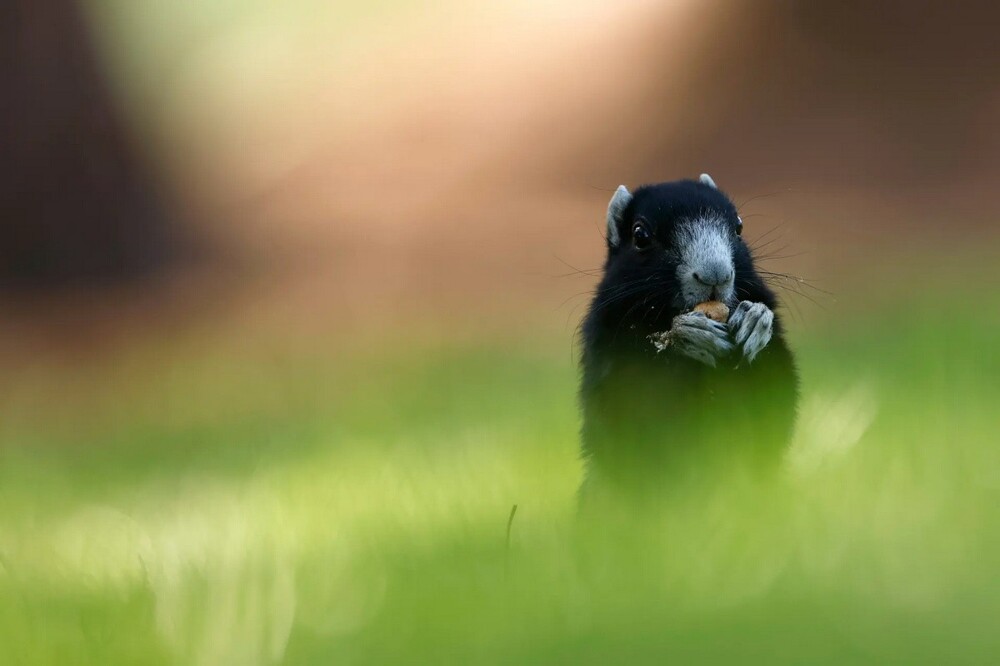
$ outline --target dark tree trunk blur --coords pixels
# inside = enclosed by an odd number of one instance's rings
[[[0,282],[10,285],[61,285],[133,279],[162,267],[169,253],[166,218],[155,194],[149,171],[133,145],[96,55],[83,15],[75,0],[0,0]]]

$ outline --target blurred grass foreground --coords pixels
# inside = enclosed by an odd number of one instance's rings
[[[1000,662],[1000,365],[996,181],[1000,176],[995,3],[836,2],[831,0],[441,2],[0,0],[0,590],[0,665],[145,664],[212,666],[355,664],[984,664]],[[695,175],[706,170],[735,198],[762,263],[783,288],[785,323],[803,375],[798,427],[779,480],[762,485],[721,470],[644,516],[577,517],[579,415],[573,330],[600,270],[603,212],[614,187]]]
[[[578,478],[575,374],[562,339],[524,340],[361,354],[350,359],[286,353],[265,362],[231,351],[120,359],[116,385],[99,376],[83,379],[72,420],[53,420],[44,399],[58,378],[42,374],[5,402],[0,496],[0,661],[11,664],[532,663],[856,663],[990,663],[996,655],[1000,549],[998,450],[996,445],[997,359],[973,351],[991,347],[998,316],[958,331],[914,302],[880,314],[895,324],[891,331],[862,324],[833,338],[817,334],[796,341],[808,385],[797,440],[787,460],[787,484],[753,490],[724,477],[640,527],[579,535],[573,526]],[[513,504],[518,506],[507,540],[506,523]]]

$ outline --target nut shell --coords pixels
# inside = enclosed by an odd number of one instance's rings
[[[725,303],[718,301],[707,301],[696,305],[693,309],[694,312],[700,312],[704,314],[709,318],[720,323],[727,323],[730,312],[729,308]]]

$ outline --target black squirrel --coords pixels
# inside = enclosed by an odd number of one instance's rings
[[[620,185],[610,202],[607,214],[607,259],[582,329],[583,339],[581,399],[583,415],[582,450],[587,472],[580,496],[583,503],[598,490],[637,496],[657,495],[697,478],[705,481],[716,463],[736,464],[747,470],[775,469],[791,436],[796,410],[798,380],[793,356],[784,338],[775,295],[756,271],[751,251],[741,237],[743,223],[733,203],[706,173],[699,178],[639,187],[633,194]],[[733,310],[727,322],[721,323],[692,308],[705,301],[722,301]]]

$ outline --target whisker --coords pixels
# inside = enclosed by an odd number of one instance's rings
[[[788,274],[766,271],[757,269],[757,274],[770,278],[782,280],[806,287],[828,296],[835,296],[834,293],[823,289],[813,284],[814,280],[799,277]]]
[[[746,205],[754,201],[761,199],[779,195],[784,193],[784,190],[774,191],[775,192],[766,193],[754,196],[748,199],[744,200],[738,205],[736,206],[738,210],[742,209]]]
[[[764,249],[773,246],[774,244],[783,240],[783,236],[776,236],[763,243],[757,244],[750,246],[751,251],[753,252],[755,257],[758,256],[759,252]],[[781,251],[788,248],[787,244],[782,246],[776,251]]]
[[[651,296],[646,295],[646,297],[632,305],[622,316],[616,328],[614,336],[612,338],[612,343],[616,341],[622,327],[628,319],[629,315],[634,312],[636,308],[645,306]]]
[[[748,246],[752,251],[761,249],[780,239],[782,236],[780,235],[772,237],[773,234],[784,228],[784,223],[780,223],[754,239]],[[771,237],[766,243],[762,242]]]
[[[806,251],[784,254],[776,254],[782,251],[782,249],[775,250],[775,253],[758,256],[753,257],[757,261],[771,261],[787,259],[808,255],[810,253]]]
[[[825,311],[827,309],[819,300],[812,296],[795,287],[795,282],[791,285],[774,282],[768,282],[768,284],[774,288],[782,290],[790,294],[794,294],[803,298],[804,298]]]
[[[634,288],[624,292],[617,293],[594,304],[593,309],[601,309],[630,297],[643,293],[646,289],[646,285],[636,285]]]
[[[571,272],[566,274],[552,276],[555,277],[568,277],[574,275],[582,275],[592,277],[600,277],[602,274],[602,270],[598,268],[592,269],[581,269],[567,262],[554,253],[552,256],[558,261],[570,269],[571,269]]]

